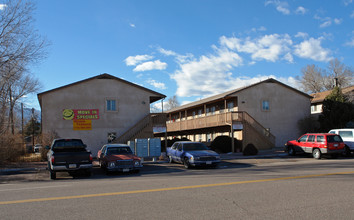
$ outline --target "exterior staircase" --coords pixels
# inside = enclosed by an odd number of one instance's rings
[[[247,145],[252,143],[255,146],[260,150],[269,149],[275,147],[275,136],[271,134],[269,130],[265,128],[258,122],[247,113],[243,111],[242,117],[243,131],[242,129],[243,135],[242,146],[243,150]]]
[[[152,138],[154,137],[153,128],[154,126],[165,127],[166,125],[166,114],[162,113],[151,113],[146,116],[136,124],[116,139],[112,142],[117,143],[126,143],[130,140],[133,140],[139,138]]]

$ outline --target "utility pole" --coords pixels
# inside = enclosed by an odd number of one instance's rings
[[[21,111],[22,125],[22,129],[21,127],[22,133],[22,143],[24,143],[24,117],[23,110],[24,106],[22,102],[21,104]]]
[[[34,138],[35,134],[35,127],[34,112],[34,108],[32,108],[32,145],[34,148],[34,144],[35,142],[34,140],[35,136]]]

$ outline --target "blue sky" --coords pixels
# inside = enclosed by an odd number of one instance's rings
[[[46,60],[31,69],[43,85],[41,92],[49,90],[104,73],[110,74],[164,94],[168,97],[176,95],[181,104],[254,83],[272,77],[298,89],[299,87],[296,77],[301,75],[301,69],[309,64],[314,64],[322,68],[326,68],[330,59],[337,58],[348,66],[353,66],[354,54],[354,0],[289,0],[285,1],[271,0],[180,0],[176,1],[160,0],[44,0],[36,0],[37,8],[34,16],[36,20],[35,26],[40,34],[51,42]],[[27,106],[40,109],[35,96],[27,98]]]

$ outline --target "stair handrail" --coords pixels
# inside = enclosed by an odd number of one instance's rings
[[[167,118],[165,113],[150,113],[143,118],[121,135],[113,142],[118,143],[124,143],[131,139],[135,136],[145,128],[150,125],[152,125],[163,122],[163,118]],[[166,119],[165,120],[164,124],[165,122],[166,124]]]
[[[247,123],[253,127],[256,131],[268,140],[274,145],[275,143],[275,136],[271,133],[269,129],[266,128],[251,116],[249,113],[245,112],[232,112],[237,114],[242,113],[242,121],[243,121]],[[238,116],[239,118],[239,115]]]

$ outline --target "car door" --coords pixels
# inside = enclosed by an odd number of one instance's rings
[[[317,135],[316,140],[316,147],[321,148],[322,148],[326,145],[325,142],[325,136],[323,135]]]
[[[182,155],[183,157],[183,144],[179,143],[177,146],[177,148],[175,152],[176,152],[176,157],[177,161],[182,162],[183,160]]]
[[[297,142],[298,142],[297,146],[303,151],[306,152],[307,142],[308,135],[304,135],[300,137]]]
[[[174,143],[171,147],[168,153],[168,156],[171,156],[175,162],[177,159],[176,158],[176,154],[178,143]]]
[[[307,141],[305,143],[305,152],[308,153],[312,153],[314,147],[315,148],[320,146],[316,146],[316,144],[315,140],[316,136],[314,135],[309,135]]]

